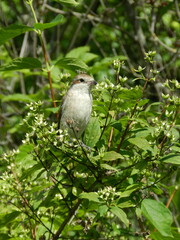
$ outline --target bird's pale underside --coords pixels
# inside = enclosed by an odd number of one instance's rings
[[[71,137],[80,138],[80,137],[84,131],[89,121],[91,115],[92,107],[92,96],[90,91],[91,91],[92,86],[96,84],[96,82],[93,77],[90,76],[86,74],[78,74],[73,80],[72,84],[70,88],[64,97],[60,109],[59,119],[58,123],[58,127],[61,129],[67,129],[70,136]]]

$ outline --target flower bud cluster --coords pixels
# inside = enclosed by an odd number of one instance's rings
[[[173,90],[178,89],[180,88],[180,83],[175,79],[171,80],[166,80],[164,84],[163,85],[163,86],[168,88],[169,89],[173,91]]]
[[[32,103],[28,104],[29,111],[25,119],[24,118],[24,123],[28,126],[28,130],[26,134],[25,139],[21,142],[26,143],[30,143],[33,139],[34,136],[39,142],[40,140],[40,144],[48,145],[49,143],[53,143],[55,146],[59,144],[57,143],[62,143],[67,136],[68,135],[67,131],[57,130],[57,124],[55,123],[49,123],[46,119],[44,113],[41,113],[40,110],[42,106],[42,102],[38,102],[36,103]]]
[[[12,158],[18,154],[19,153],[19,149],[15,150],[15,149],[12,150],[7,153],[5,153],[2,155],[2,159],[5,161],[8,161],[8,159]]]
[[[146,53],[145,54],[145,60],[148,62],[153,63],[154,62],[153,59],[156,54],[156,51],[150,51]]]
[[[110,186],[109,186],[105,187],[105,188],[98,191],[98,194],[100,199],[109,203],[111,203],[115,198],[118,194],[116,191],[116,190],[115,186],[114,188]]]
[[[152,137],[157,138],[163,133],[163,135],[172,140],[176,139],[175,138],[175,136],[174,136],[172,131],[170,131],[171,127],[171,124],[167,124],[169,123],[166,121],[161,121],[157,118],[153,118],[155,119],[152,119],[152,123],[156,126],[153,128],[152,129],[152,134],[151,132]],[[172,112],[169,112],[166,110],[165,114],[168,114],[169,116],[173,114]]]
[[[180,98],[177,96],[176,95],[170,96],[170,94],[163,94],[162,92],[162,98],[166,100],[168,100],[168,102],[172,103],[174,105],[180,105]]]
[[[102,91],[106,89],[109,91],[114,90],[114,91],[119,90],[123,89],[121,88],[123,87],[119,84],[116,85],[111,82],[107,79],[105,81],[101,82],[96,85],[95,89],[99,91]],[[128,80],[127,77],[124,77],[124,78],[120,76],[119,78],[120,82],[124,83],[125,82]]]
[[[118,70],[119,73],[119,71],[122,65],[123,66],[124,65],[124,61],[123,61],[119,59],[115,59],[113,62],[114,69]]]

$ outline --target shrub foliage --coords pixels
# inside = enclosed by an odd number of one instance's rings
[[[11,2],[10,6],[4,1],[0,4],[4,15],[2,22],[9,24],[0,29],[1,60],[0,73],[2,84],[1,98],[2,120],[1,136],[0,185],[1,210],[0,217],[0,239],[93,239],[165,239],[169,240],[178,239],[178,229],[179,191],[178,186],[179,176],[178,167],[180,163],[179,128],[179,103],[178,90],[180,86],[178,79],[178,31],[179,26],[178,19],[179,9],[177,1],[115,1],[78,1],[73,0],[39,1],[27,0],[22,3],[17,0]],[[99,83],[93,91],[93,113],[82,139],[69,139],[67,132],[57,129],[57,114],[62,97],[69,87],[69,76],[73,77],[77,71],[84,71],[95,76]]]

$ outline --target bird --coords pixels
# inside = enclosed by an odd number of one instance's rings
[[[58,129],[67,130],[70,137],[79,139],[84,131],[90,119],[91,114],[92,110],[92,97],[91,90],[93,86],[97,84],[93,77],[84,73],[82,73],[75,76],[69,89],[64,97],[63,96],[62,102],[59,113],[58,122]]]

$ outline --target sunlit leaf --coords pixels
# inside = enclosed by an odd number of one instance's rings
[[[85,144],[90,147],[94,147],[98,141],[101,133],[100,130],[100,125],[98,119],[99,118],[93,117],[92,117],[89,122],[87,127],[85,131],[83,139]]]
[[[145,138],[135,137],[136,138],[132,138],[128,139],[128,142],[132,143],[134,145],[143,150],[147,150],[152,151],[152,149],[149,143]]]
[[[101,218],[104,214],[107,214],[105,213],[109,210],[108,209],[107,205],[101,205],[98,209],[98,212],[100,215]]]
[[[84,46],[76,48],[75,48],[70,51],[66,56],[66,58],[77,58],[82,60],[86,63],[87,63],[92,60],[98,57],[98,55],[88,52],[90,51],[90,47],[88,46]]]
[[[53,0],[55,1],[66,5],[71,5],[76,6],[80,3],[78,3],[74,0]]]
[[[88,199],[89,201],[100,202],[99,199],[99,198],[98,194],[94,192],[88,192],[90,193],[83,192],[85,193],[82,193],[78,196],[81,198]]]
[[[105,161],[113,161],[119,159],[123,159],[123,156],[120,154],[114,151],[108,151],[110,152],[105,152],[103,157],[102,160]]]
[[[111,166],[108,164],[101,164],[101,167],[108,170],[113,171],[117,171],[117,169],[116,168]]]
[[[66,58],[78,58],[82,55],[90,51],[90,47],[88,46],[80,46],[82,47],[78,47],[73,49],[66,54]]]
[[[129,220],[127,219],[127,215],[126,214],[123,210],[116,206],[112,206],[114,207],[111,207],[110,211],[120,219],[126,226],[127,228],[129,225]]]
[[[112,64],[113,64],[113,61],[117,59],[124,60],[125,60],[128,58],[122,55],[121,56],[111,57],[109,57],[103,58],[103,60],[96,62],[90,69],[90,70],[92,74],[97,73],[97,72],[102,70],[106,68]]]
[[[84,70],[86,71],[88,70],[88,66],[81,60],[76,58],[63,58],[61,59],[56,62],[55,61],[55,65],[57,65],[62,68],[68,69],[74,71],[80,70]]]
[[[141,208],[143,214],[156,229],[160,232],[162,236],[168,237],[172,237],[171,228],[172,221],[173,221],[171,213],[165,206],[164,204],[155,200],[149,199],[145,199],[142,201]]]
[[[16,156],[16,161],[19,162],[23,162],[24,166],[26,164],[26,160],[28,162],[33,159],[33,155],[31,154],[32,150],[33,152],[34,146],[33,144],[23,144],[19,147],[19,151],[17,155]]]
[[[10,95],[5,96],[2,98],[2,102],[15,101],[27,102],[31,102],[35,100],[34,99],[27,95],[23,94],[12,94]]]
[[[135,191],[140,188],[140,184],[135,184],[128,186],[125,190],[125,191],[120,194],[120,196],[121,198],[128,197],[132,194],[131,193]]]
[[[160,161],[163,161],[165,163],[169,163],[177,165],[180,165],[180,154],[176,153],[178,154],[169,154],[161,158],[160,157]]]

